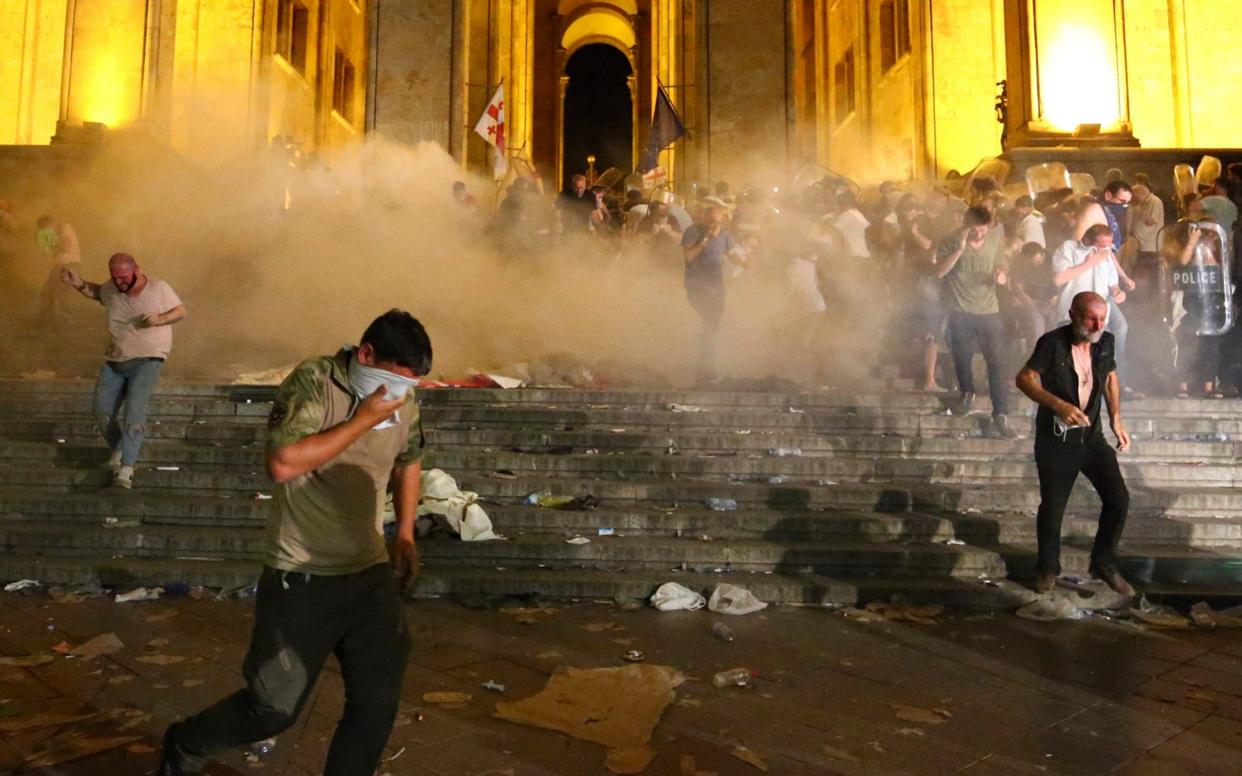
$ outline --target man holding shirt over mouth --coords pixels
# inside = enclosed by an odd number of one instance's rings
[[[431,367],[432,348],[423,326],[407,312],[393,309],[371,322],[357,347],[302,362],[280,385],[268,423],[267,470],[277,486],[268,520],[264,565],[258,586],[252,640],[242,669],[247,686],[167,731],[159,776],[199,773],[213,753],[276,736],[295,723],[329,654],[337,656],[346,690],[345,709],[330,745],[323,773],[327,776],[360,776],[374,773],[394,722],[411,643],[394,568],[407,582],[417,571],[419,559],[414,534],[424,441],[413,387]],[[391,482],[398,531],[390,563],[381,518]]]
[[[1109,308],[1104,297],[1086,290],[1074,296],[1070,310],[1071,323],[1044,334],[1016,379],[1017,388],[1039,405],[1036,420],[1035,457],[1038,472],[1041,500],[1037,516],[1038,558],[1035,592],[1051,592],[1060,573],[1060,536],[1064,512],[1079,472],[1086,476],[1101,497],[1102,507],[1088,571],[1120,594],[1133,597],[1135,590],[1120,573],[1115,554],[1128,515],[1129,495],[1114,452],[1105,439],[1100,421],[1101,397],[1107,402],[1110,425],[1117,439],[1117,450],[1126,451],[1131,440],[1120,416],[1121,389],[1116,370],[1113,335],[1104,330]]]

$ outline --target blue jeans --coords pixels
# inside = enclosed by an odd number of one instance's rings
[[[101,368],[94,393],[94,412],[100,431],[111,451],[121,450],[121,465],[132,466],[136,462],[145,431],[148,404],[156,386],[163,364],[163,359],[140,358],[117,362],[106,361]],[[123,402],[125,406],[123,426],[118,420]]]
[[[1128,322],[1117,303],[1109,298],[1109,319],[1105,330],[1113,334],[1115,345],[1115,358],[1119,380],[1123,386],[1128,384],[1127,378],[1128,372],[1126,368],[1126,345],[1128,333]]]

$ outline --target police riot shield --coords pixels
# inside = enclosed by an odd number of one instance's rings
[[[1205,155],[1201,160],[1195,172],[1196,185],[1201,189],[1213,185],[1221,175],[1222,171],[1222,164],[1220,159],[1210,155]]]
[[[1076,195],[1083,195],[1088,194],[1097,188],[1096,180],[1092,174],[1081,172],[1075,172],[1070,174],[1070,185]]]
[[[1230,330],[1234,322],[1233,298],[1234,292],[1231,270],[1233,250],[1228,236],[1220,225],[1209,221],[1188,221],[1184,220],[1160,230],[1162,252],[1169,264],[1172,289],[1182,294],[1182,306],[1187,312],[1190,320],[1195,322],[1197,334],[1203,336],[1218,336]]]
[[[1198,193],[1195,170],[1190,164],[1176,164],[1173,170],[1173,180],[1177,201],[1177,206],[1179,214],[1185,215],[1187,211],[1187,204],[1190,198]]]
[[[1070,175],[1065,165],[1060,162],[1048,162],[1028,167],[1025,174],[1029,194],[1033,199],[1040,193],[1058,189],[1071,188]]]

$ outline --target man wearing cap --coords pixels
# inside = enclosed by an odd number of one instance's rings
[[[411,642],[400,598],[401,587],[416,573],[419,561],[414,532],[424,439],[413,388],[431,366],[432,347],[424,327],[408,312],[393,309],[375,319],[364,332],[359,346],[301,362],[279,387],[268,422],[266,461],[268,475],[277,483],[268,518],[263,567],[258,583],[252,639],[242,668],[246,686],[166,731],[159,776],[199,773],[215,753],[279,735],[297,720],[329,655],[336,655],[344,685],[344,708],[320,772],[328,776],[369,776],[375,772],[397,713]],[[386,494],[392,486],[396,531],[391,563],[382,525]]]
[[[110,451],[109,467],[113,474],[113,484],[124,489],[132,488],[134,468],[145,432],[147,407],[172,344],[171,326],[185,317],[185,306],[167,282],[142,274],[133,256],[117,252],[108,261],[110,281],[98,284],[85,281],[72,266],[64,266],[60,273],[61,280],[84,296],[101,303],[106,310],[109,342],[95,388],[93,411]],[[120,423],[122,403],[124,407],[124,424]]]

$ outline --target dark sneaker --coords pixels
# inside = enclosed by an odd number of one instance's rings
[[[1034,591],[1041,594],[1048,593],[1054,589],[1057,579],[1057,575],[1050,572],[1043,572],[1038,574],[1033,585]]]
[[[164,735],[161,759],[157,772],[157,776],[188,776],[189,772],[182,768],[178,758],[175,744],[173,740],[175,731],[180,726],[175,722],[167,728]]]
[[[993,433],[995,438],[1004,439],[1014,439],[1018,438],[1017,432],[1010,427],[1005,416],[995,416],[993,419]]]
[[[1116,565],[1108,564],[1109,565],[1092,566],[1089,571],[1092,576],[1103,581],[1113,590],[1122,596],[1133,597],[1137,592],[1122,575]]]
[[[967,392],[960,395],[958,400],[949,404],[950,415],[962,417],[967,416],[971,413],[973,401],[975,397],[975,393]]]

